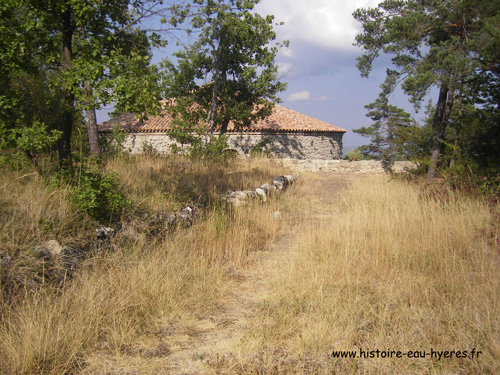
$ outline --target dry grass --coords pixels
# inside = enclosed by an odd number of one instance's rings
[[[495,374],[499,372],[500,344],[500,297],[499,254],[482,234],[487,232],[489,217],[488,207],[483,203],[469,199],[456,198],[450,203],[441,203],[423,196],[418,187],[395,181],[388,183],[382,178],[356,179],[342,202],[344,206],[327,220],[315,221],[306,220],[301,227],[289,260],[279,268],[276,276],[270,283],[270,295],[248,327],[236,367],[243,373],[253,373],[259,368],[268,369],[269,373],[333,373],[422,374],[438,373],[453,374]],[[333,350],[360,350],[426,351],[467,350],[469,354],[473,348],[482,352],[476,359],[408,359],[326,359]],[[282,348],[280,355],[272,355],[274,348]],[[256,349],[266,354],[255,356]],[[312,366],[316,362],[324,364]]]
[[[134,223],[129,224],[131,229],[113,239],[116,251],[88,260],[81,271],[61,288],[41,288],[13,306],[3,305],[0,326],[0,374],[63,374],[91,371],[125,355],[130,362],[136,359],[152,361],[163,358],[171,351],[161,338],[163,332],[174,326],[188,331],[190,322],[217,310],[221,296],[227,293],[233,282],[233,269],[247,265],[248,254],[263,249],[279,231],[280,223],[271,217],[276,203],[262,205],[255,203],[242,210],[227,211],[216,207],[202,220],[189,229],[180,229],[172,234],[156,237],[134,231]],[[188,176],[192,173],[194,177],[171,175],[174,167],[165,165],[165,160],[145,159],[130,166],[114,160],[109,167],[119,174],[134,198],[145,198],[151,192],[163,197],[166,181],[185,178],[203,189],[214,191],[236,184],[237,177],[224,180],[224,174],[243,176],[243,184],[254,187],[268,180],[278,169],[262,160],[255,163],[241,162],[221,168],[215,168],[213,176],[207,166],[185,166]],[[1,198],[7,203],[5,228],[11,231],[3,234],[2,248],[7,243],[15,242],[18,237],[8,233],[30,231],[30,241],[23,243],[26,248],[43,239],[38,224],[41,217],[55,217],[67,222],[74,215],[59,193],[44,188],[36,176],[32,181],[25,180],[12,188],[14,195]],[[155,200],[151,199],[143,207],[161,209]],[[166,207],[178,205],[180,200],[169,200],[164,197]],[[51,201],[61,198],[61,207]],[[199,182],[199,173],[207,179]],[[12,181],[17,177],[11,176],[6,181]],[[142,346],[136,343],[144,341]]]
[[[124,156],[108,161],[107,169],[117,174],[131,199],[142,208],[152,210],[170,210],[178,208],[180,204],[192,203],[205,205],[216,200],[218,194],[234,190],[254,189],[261,184],[279,175],[284,173],[283,169],[265,159],[233,160],[229,162],[191,162],[180,156],[171,155],[165,158],[155,157],[144,157]]]
[[[20,175],[7,169],[1,169],[0,174],[0,238],[0,314],[3,306],[2,302],[13,302],[20,296],[22,297],[31,290],[38,289],[40,285],[50,281],[56,283],[64,281],[65,271],[52,261],[47,260],[38,252],[34,250],[36,246],[50,239],[64,240],[71,237],[73,243],[81,241],[82,237],[88,235],[87,231],[92,224],[88,217],[76,210],[68,198],[68,191],[64,188],[54,188],[50,186],[35,172]]]
[[[0,175],[0,225],[3,229],[0,233],[0,249],[11,248],[36,243],[48,233],[53,236],[62,236],[74,233],[76,225],[81,225],[82,215],[74,210],[70,202],[65,198],[67,192],[63,189],[58,189],[48,186],[43,179],[35,172],[20,175],[7,169],[2,169]]]
[[[113,240],[116,251],[89,260],[75,278],[58,289],[43,288],[13,308],[4,308],[0,328],[0,374],[139,374],[186,373],[171,363],[187,348],[195,348],[189,361],[197,365],[206,353],[196,351],[197,346],[217,345],[218,355],[199,365],[205,373],[234,374],[494,374],[499,372],[500,343],[500,298],[499,253],[490,237],[492,215],[483,202],[457,197],[440,203],[414,185],[378,178],[354,179],[349,190],[337,198],[334,180],[304,175],[294,187],[266,204],[253,204],[228,212],[217,206],[192,227],[158,238],[142,232],[133,225]],[[256,165],[245,161],[215,169],[213,175],[205,165],[188,166],[182,161],[147,159],[127,165],[117,159],[108,166],[119,175],[135,202],[140,201],[141,209],[172,209],[186,196],[196,202],[201,195],[223,189],[253,187],[284,171],[260,161]],[[70,223],[74,214],[52,202],[58,194],[19,180],[16,196],[34,200],[39,195],[40,205],[28,221],[28,207],[14,208],[16,201],[3,197],[8,212],[33,231],[30,238],[35,242],[40,230],[35,223],[42,217],[61,217],[60,221]],[[331,359],[332,350],[453,350],[482,351],[478,359]],[[249,256],[267,248],[279,235],[292,229],[296,232],[273,253]],[[273,220],[272,211],[281,210],[284,220]],[[2,218],[4,224],[14,233],[14,222]],[[2,246],[18,236],[4,234]],[[213,339],[227,340],[227,347]]]

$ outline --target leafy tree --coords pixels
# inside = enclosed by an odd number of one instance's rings
[[[30,13],[26,4],[13,0],[7,0],[0,4],[0,150],[10,150],[10,153],[2,152],[2,161],[6,160],[7,155],[20,152],[27,156],[36,166],[40,153],[45,152],[57,142],[60,133],[50,128],[61,120],[62,110],[61,102],[65,93],[58,86],[48,84],[56,75],[51,71],[45,69],[47,62],[46,56],[51,48],[48,38],[48,33]]]
[[[0,126],[6,131],[18,127],[29,127],[38,121],[46,124],[48,128],[55,127],[59,130],[58,151],[61,165],[70,164],[71,146],[71,136],[75,121],[79,121],[81,110],[86,111],[90,145],[93,152],[98,152],[96,124],[92,116],[95,109],[110,102],[116,102],[118,110],[142,113],[153,112],[157,109],[160,96],[157,68],[150,66],[150,44],[163,45],[159,35],[155,33],[146,36],[146,32],[137,29],[138,22],[146,17],[167,11],[160,0],[7,0],[0,5],[0,51],[2,83],[0,90]],[[36,80],[43,89],[30,93],[38,102],[59,103],[54,115],[45,115],[43,110],[34,106],[27,109],[23,95],[28,85],[17,84],[15,79],[19,76],[24,76],[27,82]],[[32,114],[30,119],[24,113]]]
[[[285,89],[285,85],[278,80],[275,59],[279,46],[278,42],[274,46],[269,45],[276,37],[273,27],[273,16],[262,17],[252,11],[259,0],[238,1],[234,0],[195,0],[187,13],[183,13],[178,19],[188,25],[189,34],[198,36],[196,41],[174,55],[177,62],[165,61],[166,74],[164,78],[168,96],[176,99],[166,106],[174,118],[175,128],[171,133],[173,137],[185,142],[200,142],[199,138],[186,134],[213,134],[217,131],[224,135],[231,120],[238,127],[247,126],[271,113],[273,103],[278,101],[277,93]]]
[[[89,60],[81,57],[74,65],[75,76],[79,80],[75,83],[78,108],[85,110],[85,115],[91,153],[100,153],[95,110],[113,101],[116,113],[135,112],[140,114],[149,113],[155,113],[158,109],[158,103],[161,97],[161,91],[159,85],[159,73],[157,67],[150,64],[151,57],[150,44],[145,32],[135,29],[131,31],[117,33],[108,41],[95,41],[88,37],[79,47],[78,52],[82,57],[92,53],[93,58]]]
[[[387,0],[379,4],[377,8],[359,9],[353,15],[363,25],[363,32],[356,37],[357,45],[363,48],[365,52],[358,60],[358,66],[363,76],[368,76],[374,60],[381,52],[394,55],[392,61],[398,72],[404,81],[402,86],[417,107],[433,85],[439,89],[439,93],[434,113],[432,117],[432,136],[433,142],[427,180],[431,181],[435,176],[439,157],[443,150],[447,126],[452,115],[453,106],[460,97],[459,107],[469,102],[476,103],[481,94],[472,88],[481,77],[488,76],[484,64],[477,55],[486,51],[480,45],[491,44],[492,36],[485,27],[485,20],[498,15],[500,11],[500,4],[498,0],[462,0],[458,1],[444,0]],[[492,83],[486,78],[489,87]]]

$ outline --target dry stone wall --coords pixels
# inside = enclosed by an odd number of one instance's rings
[[[269,135],[245,133],[228,134],[228,142],[229,148],[236,150],[240,156],[244,157],[249,155],[252,148],[259,144],[265,144],[264,149],[270,150],[272,155],[285,166],[295,171],[310,171],[315,172],[319,171],[356,174],[380,174],[385,173],[381,161],[354,161],[340,160],[342,147],[342,134],[334,134],[324,135],[312,133],[302,134],[285,134]],[[145,148],[151,148],[161,153],[168,153],[171,149],[171,145],[175,144],[179,147],[183,147],[171,139],[164,133],[134,133],[128,134],[123,144],[124,150],[134,154],[142,153]],[[413,162],[396,161],[393,167],[394,172],[398,173],[417,168]]]
[[[242,156],[249,155],[252,148],[258,145],[262,145],[263,150],[269,151],[272,156],[279,158],[291,158],[303,160],[310,159],[332,160],[341,158],[342,146],[342,134],[338,133],[328,133],[322,134],[316,133],[294,134],[277,134],[245,133],[236,133],[232,134],[228,134],[228,147],[235,150]],[[145,148],[151,148],[161,153],[167,153],[171,151],[171,145],[175,144],[180,148],[182,145],[169,138],[165,133],[130,133],[122,144],[125,151],[135,154],[142,153]]]
[[[342,149],[342,134],[338,133],[312,133],[280,134],[242,133],[228,134],[228,144],[229,148],[234,149],[240,154],[248,155],[253,148],[260,144],[264,144],[264,150],[269,151],[272,156],[279,158],[289,158],[303,160],[311,159],[332,160],[341,158]]]
[[[169,137],[164,133],[129,133],[122,144],[124,150],[133,154],[138,154],[142,153],[145,149],[150,147],[155,150],[161,153],[169,153],[171,150],[171,145],[177,145],[178,147],[182,147],[181,144],[176,142]]]
[[[343,173],[346,174],[381,174],[386,173],[380,161],[368,160],[357,161],[337,160],[313,160],[281,159],[280,162],[285,166],[290,168],[291,170],[300,172],[303,171],[319,172],[318,171]],[[398,173],[405,172],[416,168],[416,163],[405,161],[395,161],[393,168],[393,172]]]
[[[272,193],[278,191],[284,191],[295,182],[300,173],[297,172],[293,175],[285,175],[276,177],[269,183],[264,184],[260,186],[253,190],[235,191],[231,191],[220,196],[222,200],[227,202],[235,206],[239,206],[243,204],[250,198],[254,199],[258,197],[261,201],[266,202]]]

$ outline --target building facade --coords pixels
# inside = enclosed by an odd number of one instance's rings
[[[257,148],[275,157],[307,160],[312,159],[330,160],[342,158],[342,140],[345,130],[322,121],[278,105],[276,105],[271,115],[247,128],[236,130],[233,125],[229,124],[227,135],[229,148],[241,155],[249,155],[253,149]],[[153,149],[159,152],[170,152],[174,144],[181,148],[184,147],[169,137],[167,133],[171,126],[172,118],[167,114],[152,117],[144,121],[138,120],[134,114],[126,114],[102,123],[98,126],[100,134],[111,133],[116,126],[128,134],[122,144],[123,148],[132,153],[140,153],[147,149]]]

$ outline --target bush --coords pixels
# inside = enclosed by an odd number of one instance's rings
[[[105,174],[101,171],[97,170],[88,170],[83,167],[79,174],[72,184],[71,192],[73,201],[82,210],[98,221],[111,221],[115,217],[124,212],[132,204],[126,198],[122,192],[122,188],[115,174]]]
[[[127,133],[123,131],[122,132],[117,124],[113,129],[113,130],[110,136],[100,136],[100,147],[106,154],[111,155],[115,155],[120,153],[124,151],[123,144],[127,136]]]
[[[348,151],[345,156],[345,159],[349,161],[358,161],[363,159],[363,155],[359,150],[355,149],[355,150]]]
[[[62,132],[55,130],[49,130],[45,124],[37,121],[30,126],[23,126],[20,123],[15,129],[8,129],[2,124],[0,124],[0,165],[5,165],[16,168],[25,166],[25,158],[41,172],[40,161],[43,157],[49,155],[48,151],[54,147]]]
[[[250,154],[253,157],[260,156],[264,156],[268,157],[272,155],[273,150],[269,147],[272,143],[272,141],[271,137],[267,136],[268,137],[265,137],[260,141],[251,149]]]
[[[228,148],[227,142],[227,138],[224,134],[217,137],[210,135],[207,143],[201,142],[197,144],[192,146],[190,150],[190,156],[194,159],[211,160],[209,161],[225,160],[225,155],[224,151]]]

